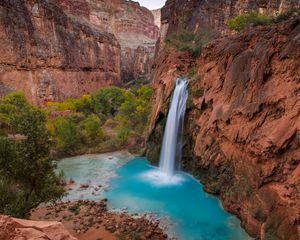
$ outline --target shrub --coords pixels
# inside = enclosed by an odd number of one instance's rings
[[[71,117],[59,117],[61,118],[57,118],[54,122],[55,131],[54,132],[56,140],[57,138],[58,146],[59,150],[64,151],[68,153],[72,153],[73,151],[77,149],[81,142],[80,137],[79,131],[75,122]]]
[[[176,33],[171,34],[166,40],[166,43],[170,46],[180,51],[186,51],[193,55],[195,57],[199,56],[202,48],[203,44],[201,37],[195,33],[183,30],[182,32]]]
[[[89,115],[83,122],[83,126],[85,135],[90,143],[91,142],[98,140],[102,140],[104,136],[104,133],[100,126],[100,120],[97,115],[93,114],[91,115]]]
[[[192,78],[197,75],[197,69],[194,67],[192,68],[188,71],[187,76],[190,78]]]
[[[206,29],[202,29],[197,32],[192,32],[184,30],[177,33],[174,33],[169,36],[166,40],[166,42],[169,46],[174,48],[180,51],[186,51],[190,53],[194,57],[198,57],[200,54],[203,46],[214,39],[216,36],[216,34],[210,30]]]
[[[128,139],[128,136],[129,138],[131,132],[130,128],[126,127],[127,126],[123,126],[119,129],[117,137],[117,142],[119,146],[121,146],[125,144]]]
[[[202,97],[204,93],[204,89],[202,88],[198,88],[192,92],[192,96],[196,98],[198,98]]]
[[[249,13],[245,13],[238,16],[228,21],[227,26],[232,30],[239,31],[239,32],[244,30],[245,29],[250,27],[254,27],[260,25],[266,25],[271,23],[272,18],[264,14],[259,13],[255,12],[251,12]]]

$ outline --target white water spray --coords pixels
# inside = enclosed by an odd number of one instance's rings
[[[186,108],[186,104],[188,96],[188,92],[187,88],[188,84],[188,78],[178,78],[176,81],[176,87],[174,91],[172,100],[168,116],[164,134],[162,148],[160,158],[160,170],[162,171],[170,177],[173,176],[175,170],[179,170],[178,169],[180,165],[182,148],[182,138],[184,119]]]

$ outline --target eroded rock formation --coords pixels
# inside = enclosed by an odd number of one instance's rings
[[[102,86],[120,83],[120,46],[116,38],[111,34],[106,32],[100,31],[96,28],[67,15],[58,7],[50,1],[39,0],[31,1],[9,0],[3,0],[0,4],[0,82],[3,87],[1,90],[5,93],[18,90],[24,91],[29,99],[35,104],[39,105],[49,101],[60,101],[70,97],[78,97],[93,91]]]
[[[39,221],[32,221],[13,218],[6,216],[0,215],[0,240],[16,240],[23,239],[34,240],[32,239],[39,240],[45,239],[50,240],[75,240],[78,238],[73,237],[64,227],[61,222]]]
[[[100,1],[96,0],[79,0],[75,1],[65,0],[56,0],[57,3],[70,14],[79,17],[100,29],[114,34],[121,46],[121,77],[122,81],[141,80],[150,80],[151,65],[154,57],[156,42],[159,36],[159,30],[154,21],[154,17],[148,9],[140,6],[137,2],[122,0],[104,0]]]
[[[174,88],[176,77],[187,74],[189,70],[195,68],[197,72],[190,84],[190,93],[185,134],[184,168],[200,178],[208,192],[218,195],[227,210],[239,216],[243,225],[251,235],[259,239],[274,239],[295,240],[300,238],[300,115],[300,86],[299,75],[300,43],[299,39],[300,19],[297,15],[294,19],[281,24],[250,29],[242,34],[230,35],[214,41],[204,48],[201,56],[196,61],[186,53],[176,53],[174,49],[162,48],[155,62],[153,86],[155,93],[153,99],[154,110],[152,115],[149,132],[148,156],[156,161],[160,150],[155,147],[161,142],[164,123],[166,118],[170,97]],[[199,25],[203,22],[196,18],[187,20],[180,18],[185,3],[178,4],[178,9],[173,12],[162,13],[162,15],[170,14],[174,20],[168,20],[168,27],[164,29],[167,20],[162,17],[162,29],[167,35],[181,26]],[[174,4],[178,1],[167,1],[167,12],[174,8]],[[189,14],[184,13],[185,17],[200,13],[191,9]],[[287,4],[299,4],[299,2],[283,1]],[[196,4],[196,1],[186,1],[186,4]],[[246,1],[234,1],[242,3]]]
[[[196,108],[193,112],[195,119],[196,130],[193,131],[195,143],[194,153],[197,159],[196,167],[203,173],[201,178],[206,185],[206,190],[215,194],[219,194],[226,208],[240,217],[249,233],[262,239],[300,239],[300,150],[300,88],[299,75],[300,43],[299,39],[300,25],[300,18],[289,23],[270,28],[257,29],[241,35],[214,42],[206,47],[199,62],[199,79],[191,85],[191,92],[201,88],[205,94],[201,97],[193,97]]]
[[[212,31],[212,32],[220,35],[224,35],[230,32],[226,26],[226,22],[233,17],[245,12],[255,11],[268,14],[269,15],[276,15],[293,8],[300,8],[300,2],[297,0],[280,0],[276,1],[260,0],[221,0],[217,1],[197,0],[184,1],[180,0],[167,0],[165,5],[162,9],[161,18],[161,43],[164,43],[165,37],[171,33],[185,29],[191,31]]]
[[[159,28],[155,25],[153,15],[148,9],[141,7],[136,2],[121,0],[106,0],[102,1],[94,0],[3,0],[0,4],[0,91],[1,97],[9,92],[19,90],[24,91],[31,102],[37,105],[42,105],[49,101],[61,101],[67,98],[80,96],[94,91],[103,86],[119,84],[123,81],[138,80],[149,80],[151,68],[155,51],[155,44],[159,35]]]

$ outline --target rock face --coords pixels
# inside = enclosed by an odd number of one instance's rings
[[[12,0],[2,0],[0,4],[0,83],[3,87],[1,90],[2,95],[10,91],[23,90],[31,102],[35,104],[40,105],[48,101],[60,101],[70,97],[78,97],[93,91],[102,86],[120,83],[120,46],[114,35],[102,31],[90,25],[70,17],[52,2],[43,0],[26,1]]]
[[[0,215],[0,239],[3,240],[21,240],[19,239],[34,240],[76,240],[76,238],[70,235],[68,231],[64,228],[62,224],[58,222],[37,221],[33,221],[17,219],[6,216]]]
[[[154,17],[154,22],[160,29],[161,25],[161,9],[155,9],[157,10],[153,10],[151,11]]]
[[[57,4],[58,4],[69,13],[77,17],[81,17],[82,21],[87,21],[103,31],[107,31],[114,34],[121,46],[121,77],[122,81],[141,80],[150,80],[150,73],[155,51],[155,45],[159,36],[159,30],[154,21],[154,17],[148,9],[141,7],[137,2],[122,0],[104,0],[100,1],[96,0],[79,0],[75,1],[67,0],[56,0]]]
[[[212,43],[206,47],[198,64],[200,79],[194,82],[191,87],[192,91],[200,88],[205,94],[201,97],[193,97],[196,108],[193,112],[196,128],[193,132],[195,143],[194,154],[197,159],[196,167],[203,174],[201,178],[205,185],[207,191],[220,195],[224,205],[228,210],[239,216],[249,233],[262,239],[299,239],[300,235],[300,139],[300,84],[299,73],[300,43],[299,39],[300,25],[300,18],[288,24],[254,30],[239,36],[235,36]]]
[[[221,0],[217,1],[197,0],[184,1],[180,0],[167,0],[165,5],[162,9],[161,20],[161,41],[163,42],[166,36],[171,33],[184,29],[192,31],[212,31],[222,36],[230,31],[226,28],[226,22],[233,17],[245,12],[253,11],[257,11],[271,15],[276,15],[292,8],[300,8],[300,2],[297,0],[278,0],[274,1],[262,0]]]
[[[42,105],[49,101],[60,101],[72,97],[79,97],[94,91],[103,86],[119,84],[123,81],[138,80],[149,80],[151,68],[155,51],[155,45],[159,35],[159,28],[155,25],[152,13],[135,2],[122,0],[75,0],[2,0],[0,4],[0,97],[12,91],[20,90],[25,92],[29,100],[36,105]]]
[[[188,70],[195,68],[197,72],[190,84],[185,135],[186,140],[183,166],[204,182],[206,191],[219,196],[225,209],[237,215],[250,235],[260,239],[270,239],[295,240],[300,238],[300,129],[300,87],[299,74],[300,44],[299,38],[300,20],[299,16],[287,22],[267,27],[253,28],[242,34],[223,37],[209,44],[204,48],[201,56],[196,61],[186,53],[178,53],[173,49],[163,48],[155,61],[153,86],[155,93],[153,99],[154,108],[149,129],[148,156],[157,160],[159,152],[154,146],[161,143],[163,129],[171,95],[174,88],[176,77],[187,74]],[[168,1],[162,16],[171,15],[173,20],[162,19],[162,30],[169,34],[182,26],[201,25],[201,21],[180,19],[182,8],[197,1],[184,1],[175,9],[177,1]],[[200,14],[191,10],[185,17]],[[285,1],[285,4],[299,4],[299,2]],[[207,19],[214,19],[213,15]]]

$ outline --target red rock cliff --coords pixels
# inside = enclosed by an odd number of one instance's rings
[[[154,57],[156,42],[159,36],[159,27],[155,24],[153,14],[147,9],[140,6],[137,2],[122,0],[78,0],[74,1],[68,0],[56,0],[57,3],[70,14],[79,17],[100,29],[114,34],[118,40],[121,46],[121,75],[122,81],[139,80],[150,80],[151,72],[151,67]]]
[[[39,0],[2,0],[0,4],[0,77],[1,95],[11,91],[21,90],[25,92],[28,98],[35,104],[43,104],[48,101],[60,101],[70,97],[77,97],[95,90],[102,86],[120,83],[120,46],[116,38],[111,34],[100,30],[86,23],[70,17],[51,1]]]
[[[253,236],[259,239],[272,239],[295,240],[300,238],[300,114],[300,86],[299,75],[300,43],[299,39],[300,21],[299,16],[287,22],[267,27],[258,27],[241,34],[221,38],[207,45],[198,59],[194,59],[186,53],[178,53],[173,49],[163,48],[155,61],[153,85],[155,93],[153,99],[154,110],[152,115],[149,132],[148,155],[156,161],[160,150],[155,147],[160,144],[169,101],[175,84],[176,77],[186,74],[189,69],[196,68],[197,74],[190,83],[188,113],[185,132],[186,142],[183,165],[203,182],[207,191],[219,196],[225,208],[239,217],[247,231]],[[167,13],[175,19],[180,16],[182,10]],[[167,1],[171,10],[177,1]],[[189,25],[181,19],[178,24]],[[190,20],[196,26],[202,23]],[[174,24],[175,20],[168,20],[169,25]],[[186,4],[191,4],[197,1],[186,1]],[[192,16],[194,12],[190,9],[191,14],[186,16]],[[166,20],[161,19],[164,26]],[[183,2],[181,8],[186,6]]]

